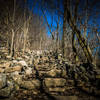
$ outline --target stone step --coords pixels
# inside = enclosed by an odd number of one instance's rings
[[[55,96],[53,97],[57,100],[78,100],[78,97],[76,96]]]
[[[52,87],[54,88],[48,88],[48,91],[51,92],[65,92],[66,90],[66,88],[64,87],[54,87],[56,88]]]
[[[48,88],[53,87],[62,87],[66,86],[66,82],[67,83],[66,79],[62,78],[45,78],[44,81],[44,86]]]
[[[35,79],[34,80],[26,81],[21,81],[18,83],[20,87],[25,89],[32,90],[36,90],[40,89],[40,87],[41,85],[39,80]]]
[[[48,66],[42,65],[35,65],[35,66],[38,71],[48,71],[52,69]]]
[[[61,77],[66,78],[67,76],[67,74],[65,70],[57,69],[53,68],[55,69],[53,69],[49,71],[45,70],[46,71],[38,71],[40,77],[46,77],[44,76],[51,77]]]
[[[17,71],[21,71],[22,67],[22,66],[17,65],[17,66],[6,68],[5,71],[7,73],[9,73]]]

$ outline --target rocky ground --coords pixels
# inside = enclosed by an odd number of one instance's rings
[[[17,57],[13,58],[10,57],[6,51],[7,50],[0,50],[0,96],[0,100],[100,100],[100,70],[95,67],[94,65],[90,64],[83,63],[73,64],[74,63],[68,61],[65,59],[63,59],[61,54],[59,53],[50,52],[46,51],[29,51],[24,54],[21,52],[19,53]]]

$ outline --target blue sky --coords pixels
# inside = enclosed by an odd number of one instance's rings
[[[57,16],[58,17],[56,13],[57,12],[53,12],[52,14],[46,9],[46,13],[45,14],[48,22],[50,26],[51,26],[51,23],[53,27],[51,27],[51,29],[53,31],[57,28],[54,28],[58,25],[57,24],[55,20],[57,20]],[[99,8],[99,3],[97,3],[94,7],[93,5],[92,11],[93,9],[92,15],[91,15],[89,20],[88,23],[90,25],[94,25],[93,21],[95,18],[96,14],[95,13],[95,9],[96,11],[98,6]],[[34,15],[35,14],[38,14],[39,16],[43,16],[43,14],[40,7],[39,3],[37,2],[33,10]],[[79,13],[81,9],[82,11],[82,8],[83,10],[82,5],[86,3],[83,2],[86,0],[80,0],[81,2],[79,9]],[[96,22],[99,26],[100,28],[100,15],[98,15],[96,19]],[[32,9],[33,1],[35,0],[28,0],[29,4],[30,4],[29,7],[31,9]],[[60,22],[59,24],[62,28],[63,23],[63,19],[60,15]],[[47,32],[48,36],[50,36],[50,32],[48,26],[47,28]],[[61,9],[63,12],[63,7],[61,3],[60,7],[60,11]],[[52,17],[53,15],[53,23],[52,21]],[[92,1],[94,0],[89,0],[89,2]],[[45,22],[45,17],[44,20]]]
[[[51,26],[52,23],[51,31],[55,31],[55,30],[57,26],[57,24],[55,20],[59,19],[58,18],[57,13],[56,15],[54,11],[52,14],[46,9],[44,10],[46,10],[45,15],[50,26]],[[37,2],[35,5],[34,9],[33,10],[33,14],[36,14],[40,16],[44,16],[41,10],[39,3]],[[32,9],[33,1],[32,0],[28,0],[30,11]],[[51,35],[50,31],[47,25],[47,32],[48,36],[52,36]],[[60,20],[60,21],[59,25],[62,26],[63,25],[63,21],[61,17]],[[44,20],[45,22],[45,17]],[[61,8],[61,7],[60,6],[60,8]],[[52,20],[52,18],[53,18],[53,19]]]

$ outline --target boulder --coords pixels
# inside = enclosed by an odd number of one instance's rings
[[[6,86],[7,82],[6,75],[4,74],[0,74],[0,89],[1,89]]]

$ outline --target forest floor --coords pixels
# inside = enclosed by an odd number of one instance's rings
[[[9,56],[7,50],[3,49],[1,50],[0,51],[0,100],[100,100],[100,70],[95,67],[94,65],[85,63],[80,63],[74,64],[66,59],[63,59],[62,55],[59,53],[52,52],[46,51],[30,51],[26,52],[23,54],[22,52],[18,52],[17,56],[12,58]]]

